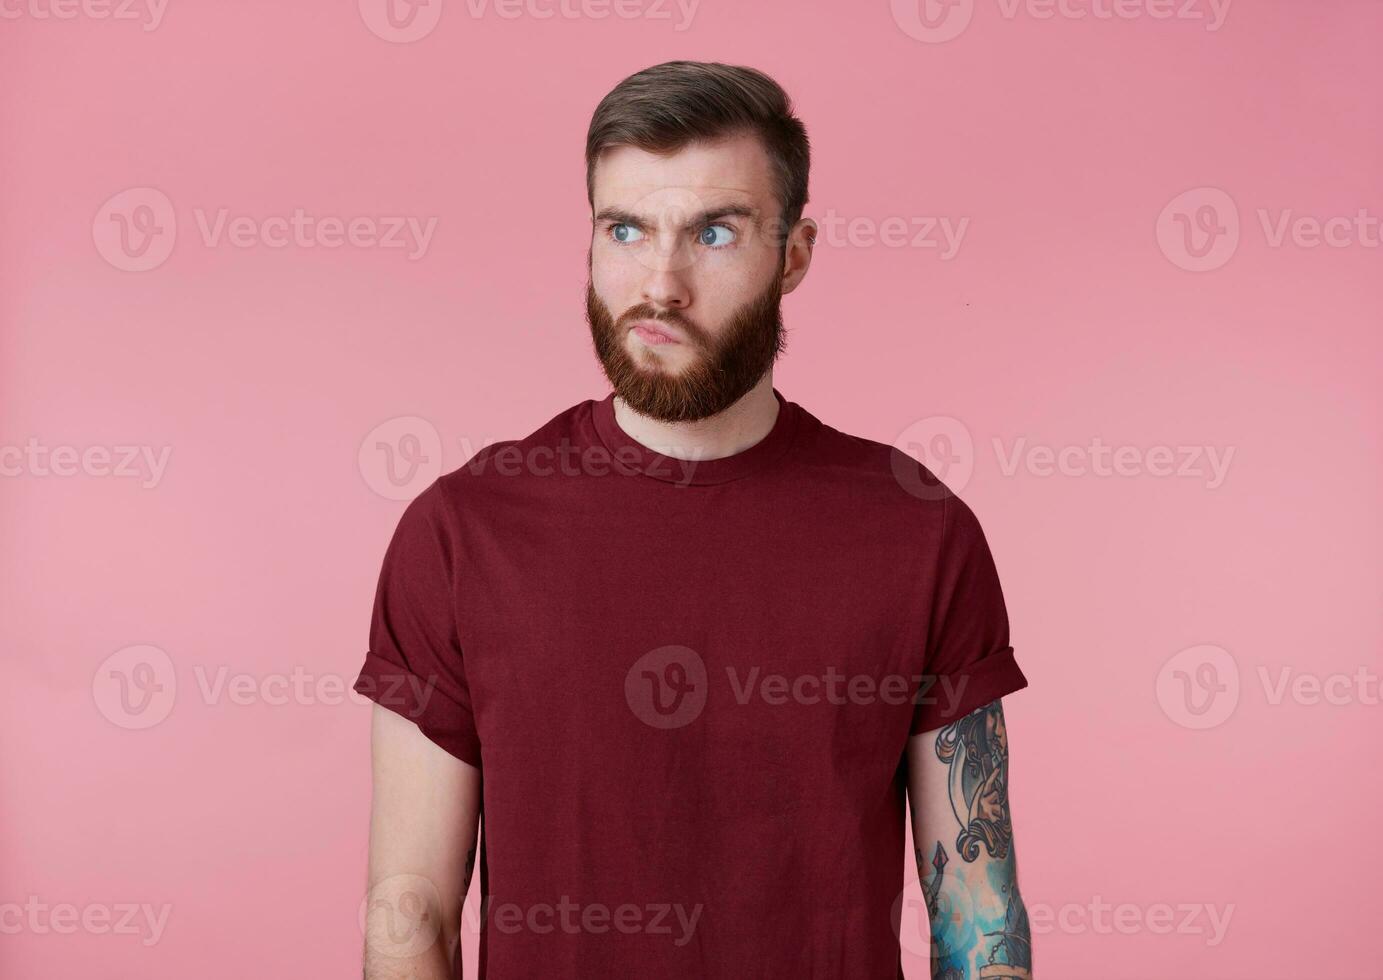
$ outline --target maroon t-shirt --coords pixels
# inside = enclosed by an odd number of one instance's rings
[[[612,395],[568,408],[524,439],[491,445],[423,491],[404,511],[384,558],[359,692],[416,721],[427,737],[483,772],[481,978],[583,978],[896,980],[901,975],[897,915],[909,850],[905,833],[906,742],[1027,684],[1013,656],[996,568],[974,513],[915,461],[887,445],[834,430],[775,390],[780,409],[769,435],[745,451],[715,460],[680,460],[645,449],[617,426]]]

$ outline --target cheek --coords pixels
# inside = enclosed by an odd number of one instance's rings
[[[765,287],[773,270],[758,263],[747,263],[744,256],[708,256],[701,260],[693,271],[688,284],[694,298],[694,306],[702,311],[708,322],[721,323],[740,307],[754,299]]]
[[[591,282],[597,296],[617,315],[630,304],[629,297],[637,284],[637,279],[628,267],[629,263],[621,261],[619,256],[602,256],[598,251],[592,256],[591,273]]]
[[[773,275],[781,273],[777,251],[752,245],[721,252],[713,252],[705,255],[699,265],[699,275],[707,280],[713,280],[716,288],[722,290],[737,303],[746,301],[764,290]]]

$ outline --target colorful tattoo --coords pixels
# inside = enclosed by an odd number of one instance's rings
[[[1019,894],[1008,795],[1008,750],[1001,704],[996,700],[940,730],[934,747],[938,758],[949,767],[948,794],[957,825],[955,848],[963,861],[947,874],[948,854],[939,840],[928,868],[920,847],[916,854],[932,932],[931,973],[933,980],[1032,980],[1030,930],[1026,910]]]
[[[949,791],[952,808],[962,828],[956,842],[957,850],[966,861],[975,861],[982,844],[990,857],[1001,859],[1008,855],[1012,834],[1007,783],[1008,755],[1005,724],[1000,703],[995,701],[942,729],[937,738],[936,750],[938,758],[950,767]]]

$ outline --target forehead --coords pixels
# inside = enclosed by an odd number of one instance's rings
[[[671,154],[653,154],[633,146],[614,146],[602,153],[595,168],[593,183],[594,208],[597,212],[606,207],[620,207],[636,211],[657,209],[655,202],[667,198],[671,189],[693,196],[708,208],[732,204],[749,205],[767,216],[776,212],[770,160],[759,140],[751,134],[742,134],[714,142],[694,142]]]

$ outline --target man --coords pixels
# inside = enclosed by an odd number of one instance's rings
[[[996,569],[974,513],[917,463],[888,446],[833,430],[772,386],[772,365],[784,347],[779,299],[799,286],[809,268],[817,225],[804,217],[809,157],[806,134],[779,85],[757,70],[675,61],[631,75],[598,105],[587,138],[588,191],[593,217],[586,316],[612,394],[568,408],[526,438],[492,445],[429,487],[405,509],[383,561],[366,659],[355,689],[375,699],[366,960],[367,979],[459,977],[458,919],[473,865],[479,866],[483,912],[479,967],[482,978],[895,979],[902,976],[899,930],[931,925],[933,977],[1030,978],[1028,927],[1017,883],[1008,797],[1008,749],[1000,698],[1027,684],[1014,658]],[[923,902],[904,901],[905,794],[910,798]]]

